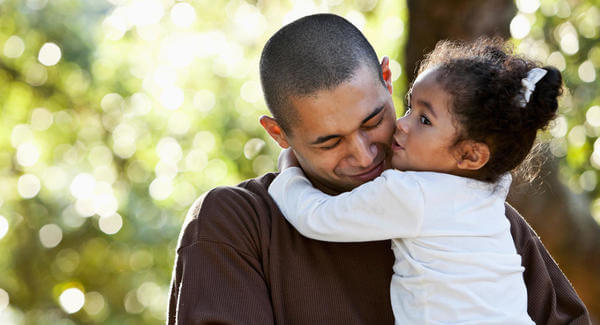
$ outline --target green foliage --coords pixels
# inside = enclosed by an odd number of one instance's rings
[[[600,1],[582,1],[548,0],[534,1],[518,0],[517,4],[520,11],[511,24],[511,31],[515,37],[521,39],[517,41],[519,51],[544,63],[558,67],[562,72],[566,87],[560,108],[560,116],[550,130],[551,140],[551,150],[554,155],[561,158],[561,180],[577,193],[587,192],[593,197],[598,197],[600,193],[598,186],[598,175],[597,171],[600,167],[600,148],[598,138],[600,134],[600,86],[598,73],[600,64]],[[592,215],[600,223],[600,211],[592,209]]]
[[[275,169],[278,148],[257,123],[260,115],[267,114],[258,80],[258,57],[267,38],[286,22],[311,12],[328,11],[341,14],[361,26],[379,53],[397,58],[404,39],[405,8],[393,1],[332,1],[314,6],[309,2],[277,3],[234,1],[111,0],[107,1],[43,0],[0,0],[0,309],[0,324],[90,323],[117,324],[164,324],[170,279],[178,235],[187,210],[198,196],[216,186],[233,184]],[[400,65],[394,60],[391,71],[401,77]],[[405,82],[399,77],[396,87],[403,88]]]

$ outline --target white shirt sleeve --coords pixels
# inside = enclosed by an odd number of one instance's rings
[[[424,196],[421,187],[415,178],[405,173],[394,170],[387,170],[379,177],[358,187],[351,191],[334,196],[328,195],[314,188],[298,166],[286,169],[277,176],[269,187],[269,192],[288,221],[303,235],[313,239],[337,242],[355,242],[414,237],[418,235],[423,222]]]

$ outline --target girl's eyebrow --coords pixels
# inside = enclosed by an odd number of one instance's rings
[[[428,111],[432,114],[434,118],[437,118],[437,115],[436,115],[432,105],[428,102],[424,100],[418,100],[418,104],[425,106]]]

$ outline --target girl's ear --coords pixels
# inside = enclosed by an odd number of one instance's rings
[[[488,145],[484,143],[470,140],[465,140],[458,144],[455,152],[455,156],[458,168],[464,170],[478,170],[484,166],[489,160],[490,156],[490,151]]]

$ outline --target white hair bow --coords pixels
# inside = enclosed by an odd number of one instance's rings
[[[521,93],[523,97],[520,101],[520,106],[525,107],[529,101],[532,93],[535,89],[535,85],[547,74],[547,70],[540,68],[532,68],[528,73],[526,78],[521,79],[522,87]]]

